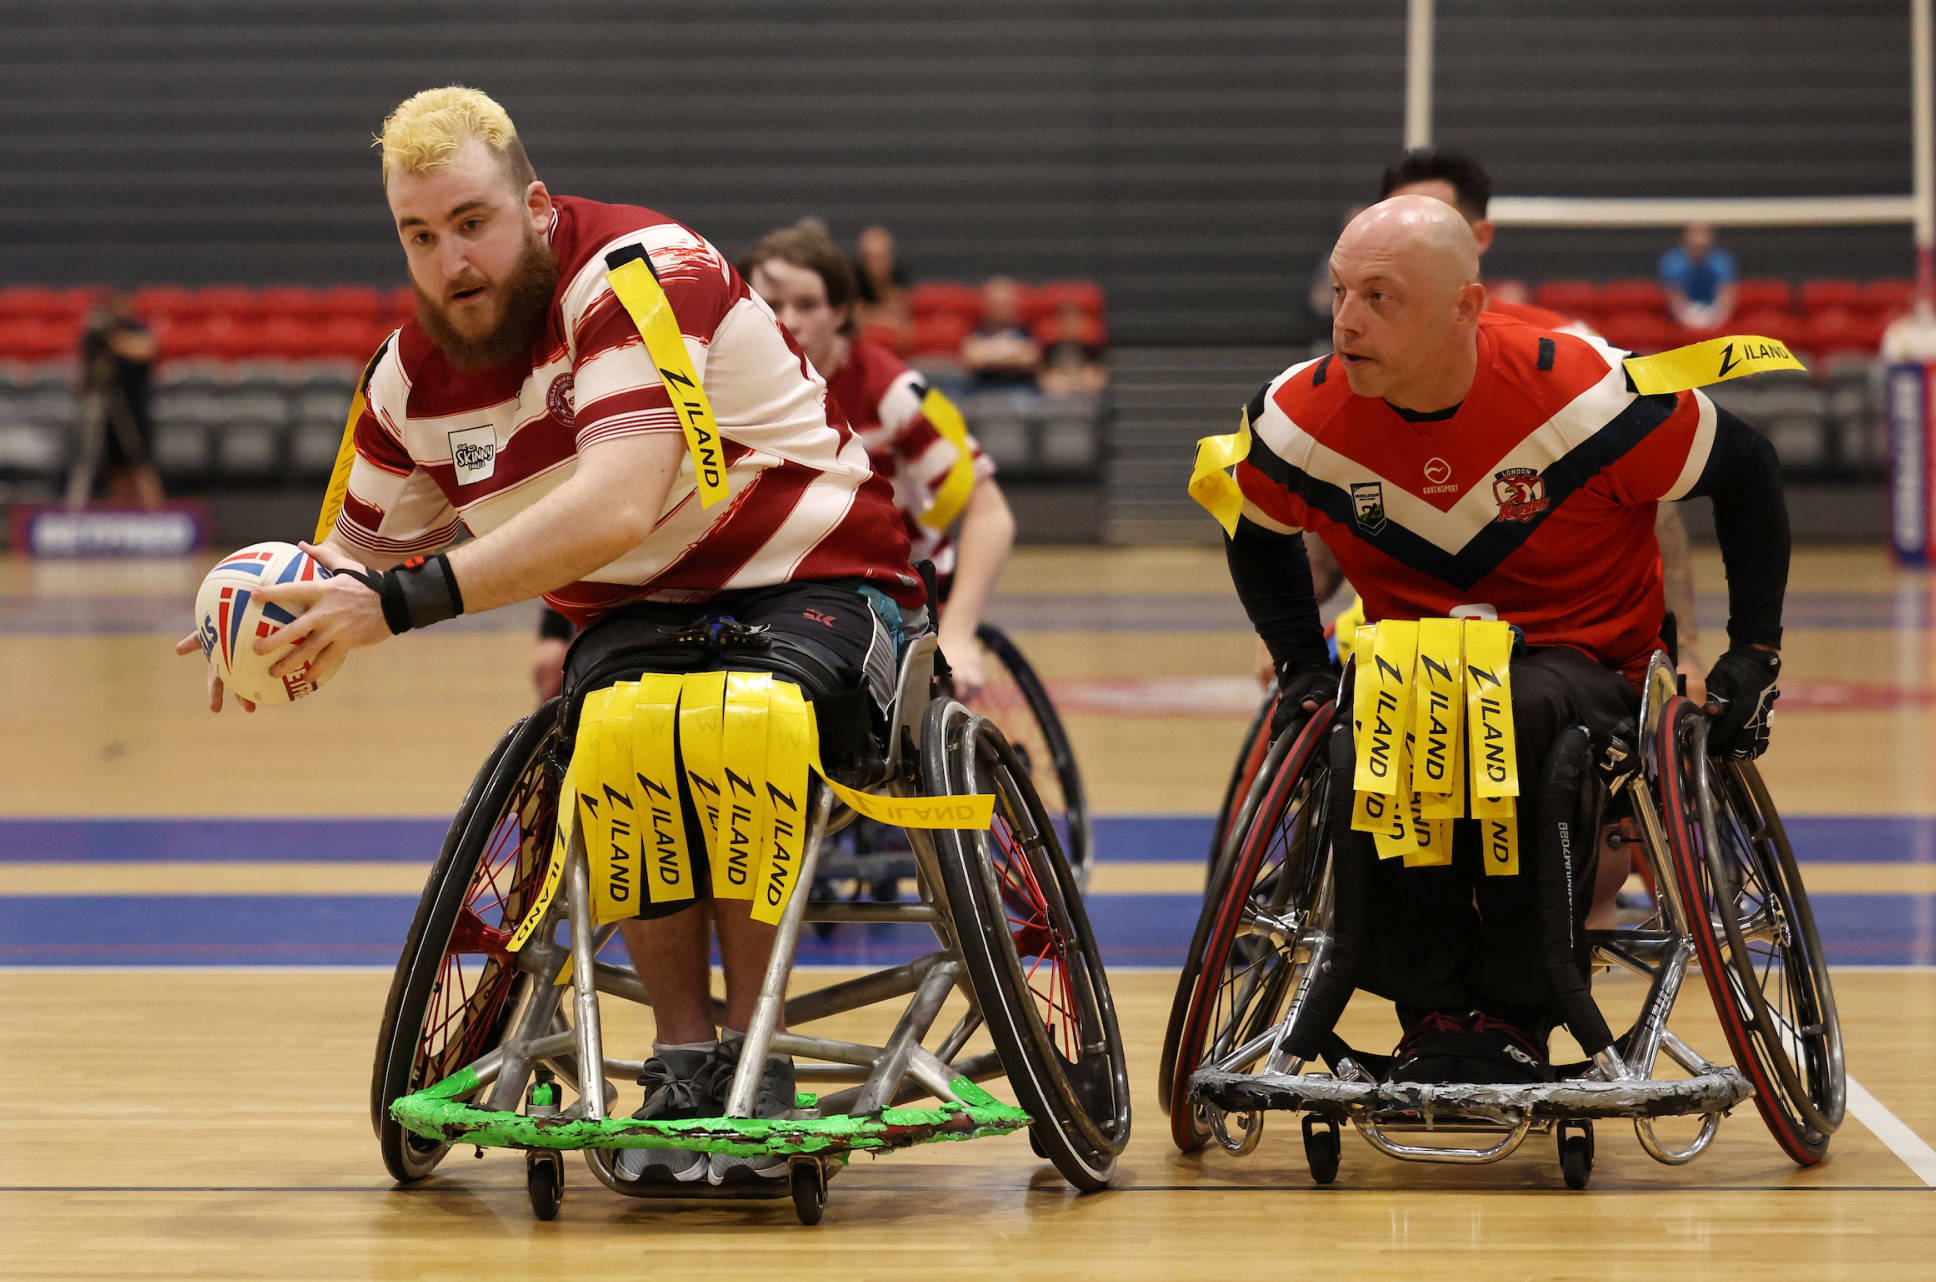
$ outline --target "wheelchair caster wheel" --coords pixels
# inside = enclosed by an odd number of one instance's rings
[[[1582,1123],[1561,1123],[1558,1129],[1559,1157],[1564,1180],[1568,1188],[1575,1190],[1585,1189],[1590,1179],[1595,1151],[1593,1130],[1590,1122]]]
[[[826,1172],[819,1162],[810,1159],[793,1162],[790,1168],[791,1195],[799,1222],[810,1227],[819,1223],[823,1215],[827,1194]]]
[[[1338,1125],[1334,1120],[1306,1113],[1301,1120],[1304,1146],[1307,1164],[1314,1182],[1320,1185],[1329,1185],[1335,1180],[1341,1160],[1341,1137]]]
[[[555,1152],[527,1154],[527,1188],[534,1213],[540,1220],[550,1221],[556,1217],[564,1195],[563,1163],[561,1155]]]
[[[1048,1155],[1036,1134],[1034,1127],[1031,1125],[1026,1129],[1029,1145],[1035,1156],[1043,1160],[1049,1160]]]

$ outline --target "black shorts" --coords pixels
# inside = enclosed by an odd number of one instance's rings
[[[885,724],[898,668],[900,616],[891,599],[863,589],[859,581],[815,581],[720,595],[706,602],[686,604],[642,602],[610,611],[582,629],[566,655],[563,682],[566,732],[575,738],[578,711],[587,693],[653,672],[767,671],[799,685],[806,699],[815,706],[823,763],[840,781],[858,786],[877,780],[882,765]],[[704,852],[706,845],[681,764],[681,793],[690,850]],[[710,867],[705,857],[694,857],[695,883],[701,900],[710,896]],[[643,907],[640,918],[666,916],[689,905],[680,903]]]

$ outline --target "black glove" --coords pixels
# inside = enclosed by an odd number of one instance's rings
[[[1271,737],[1273,741],[1302,726],[1312,713],[1303,706],[1307,701],[1318,707],[1336,698],[1339,690],[1339,674],[1333,668],[1313,666],[1287,672],[1280,669],[1277,680],[1278,696],[1271,715]]]
[[[1780,695],[1775,683],[1781,665],[1778,652],[1745,646],[1729,649],[1719,658],[1707,677],[1707,711],[1713,719],[1708,738],[1709,753],[1742,761],[1759,757],[1768,748],[1772,717],[1772,705]]]

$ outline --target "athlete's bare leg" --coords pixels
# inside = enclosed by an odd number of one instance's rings
[[[742,1031],[748,1028],[777,932],[775,925],[752,921],[750,900],[718,900],[715,905],[726,984],[726,1027]]]
[[[655,1040],[665,1043],[709,1042],[717,1036],[710,1009],[709,905],[702,903],[670,916],[646,921],[626,920],[619,927],[640,979],[651,999],[656,1025]]]

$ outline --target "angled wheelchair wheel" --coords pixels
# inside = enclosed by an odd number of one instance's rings
[[[1049,814],[1033,788],[1027,767],[993,724],[951,701],[936,700],[926,714],[923,733],[924,787],[935,793],[993,793],[995,801],[994,827],[984,831],[942,830],[935,832],[937,862],[971,988],[1020,1107],[1032,1115],[1032,1140],[1072,1185],[1088,1192],[1107,1187],[1130,1130],[1130,1101],[1122,1042],[1108,982],[1080,892]]]
[[[1207,881],[1213,878],[1231,832],[1239,826],[1241,813],[1270,746],[1271,717],[1275,709],[1277,688],[1274,680],[1266,690],[1245,734],[1221,803],[1217,811],[1207,858]]]
[[[504,947],[545,878],[555,815],[557,780],[544,752],[556,721],[557,705],[553,700],[505,733],[475,778],[451,826],[420,901],[390,989],[377,1043],[370,1108],[385,1167],[399,1183],[424,1178],[442,1159],[449,1147],[405,1131],[389,1115],[390,1103],[442,1079],[497,1046],[515,1015],[530,980],[518,972]]]
[[[1092,822],[1075,756],[1062,722],[1044,684],[1015,643],[995,625],[983,623],[976,635],[986,654],[986,685],[968,705],[972,712],[995,722],[1029,773],[1045,813],[1055,827],[1064,852],[1081,885],[1087,884],[1095,852]]]
[[[1240,827],[1205,902],[1172,1006],[1158,1083],[1169,1113],[1173,1140],[1184,1153],[1201,1149],[1212,1137],[1208,1115],[1188,1097],[1190,1074],[1210,1063],[1237,1072],[1260,1062],[1270,1050],[1268,1035],[1285,1015],[1300,980],[1315,961],[1329,924],[1329,842],[1326,830],[1326,776],[1319,756],[1335,710],[1327,703],[1293,741],[1279,741],[1266,757],[1261,777],[1269,780],[1248,820]]]
[[[1727,1041],[1740,1069],[1755,1086],[1755,1103],[1773,1136],[1793,1160],[1804,1166],[1820,1162],[1846,1108],[1846,1080],[1840,1030],[1827,964],[1795,858],[1776,810],[1753,764],[1712,760],[1706,753],[1707,715],[1685,698],[1668,703],[1657,744],[1662,811],[1693,941]]]

